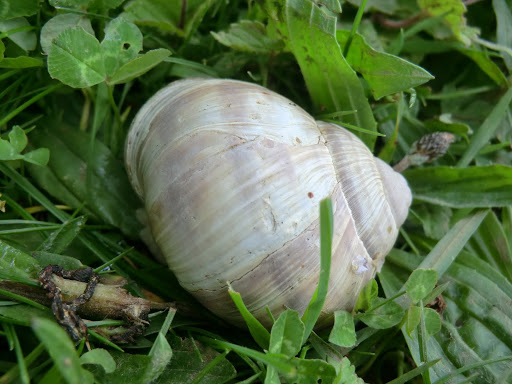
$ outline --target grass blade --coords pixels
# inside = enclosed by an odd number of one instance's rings
[[[305,325],[305,329],[303,339],[303,345],[311,333],[320,314],[327,294],[330,272],[332,249],[333,222],[332,203],[331,199],[327,198],[320,202],[320,255],[321,259],[320,266],[320,274],[317,288],[302,318]]]
[[[473,137],[466,151],[459,160],[457,164],[458,167],[465,167],[472,161],[477,154],[479,150],[483,148],[489,141],[493,137],[496,130],[500,125],[500,123],[504,118],[512,100],[512,86],[502,97],[490,114],[489,114]]]

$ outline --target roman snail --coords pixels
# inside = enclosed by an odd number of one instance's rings
[[[138,112],[128,134],[125,150],[126,169],[134,189],[143,200],[153,238],[181,285],[214,313],[234,324],[240,324],[242,319],[228,295],[227,281],[241,295],[248,309],[266,326],[270,325],[267,304],[275,317],[287,307],[303,313],[317,285],[319,273],[319,201],[332,196],[334,225],[331,274],[328,294],[320,321],[325,321],[338,309],[352,310],[360,290],[380,269],[398,234],[398,230],[406,218],[411,201],[411,193],[404,178],[377,157],[353,134],[335,124],[318,121],[288,99],[258,85],[232,80],[194,78],[176,81],[156,93]]]

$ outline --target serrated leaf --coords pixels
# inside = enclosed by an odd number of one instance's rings
[[[87,352],[80,356],[79,360],[81,364],[91,364],[100,365],[104,369],[105,373],[110,373],[114,372],[116,368],[116,364],[114,360],[108,351],[100,348],[96,348]]]
[[[284,5],[270,1],[266,1],[266,10],[269,16],[269,35],[284,39],[288,48],[294,55],[300,67],[315,109],[320,113],[330,113],[342,111],[357,111],[345,117],[343,122],[372,131],[376,131],[376,125],[371,108],[362,85],[357,75],[344,58],[342,54],[341,48],[336,39],[336,28],[337,18],[324,10],[315,2],[299,0],[287,0]],[[375,136],[355,132],[372,149],[375,142]]]
[[[425,298],[434,288],[437,282],[437,272],[432,269],[416,269],[409,277],[405,285],[407,294],[413,303],[416,303]]]
[[[89,19],[81,15],[70,13],[57,15],[46,22],[41,29],[40,38],[40,43],[44,53],[48,53],[55,38],[62,32],[67,29],[75,27],[81,27],[85,31],[94,37],[94,30],[93,30]]]
[[[271,353],[282,354],[291,358],[292,357],[298,354],[302,346],[302,340],[304,332],[304,325],[300,319],[299,314],[296,312],[288,309],[280,315],[278,319],[274,324],[271,330],[269,352]]]
[[[282,40],[269,37],[266,32],[266,27],[258,21],[248,20],[243,20],[238,23],[231,24],[227,31],[215,32],[211,32],[215,39],[224,45],[237,50],[254,53],[267,54],[275,51],[279,51],[284,48],[284,44]]]
[[[153,68],[161,62],[171,54],[169,50],[161,48],[149,51],[133,60],[120,67],[107,82],[112,85],[127,82],[145,73]]]
[[[376,51],[365,41],[364,37],[356,33],[353,37],[348,54],[346,58],[351,67],[361,74],[368,83],[375,98],[378,99],[384,96],[403,91],[425,83],[434,78],[431,74],[422,68],[399,57],[383,52]],[[338,30],[336,34],[337,39],[341,47],[345,47],[350,35],[350,31]]]
[[[351,347],[355,344],[357,339],[356,337],[354,321],[352,316],[349,312],[343,311],[335,311],[334,316],[335,314],[334,324],[332,329],[329,335],[329,342],[333,343],[339,346],[346,347]]]
[[[338,370],[338,374],[335,381],[336,384],[364,384],[364,381],[360,378],[359,378],[355,372],[355,367],[353,366],[348,358],[344,357],[341,361],[341,363]]]
[[[52,78],[59,80],[65,84],[75,88],[82,88],[91,86],[102,82],[106,75],[105,65],[102,57],[100,44],[96,38],[88,33],[81,26],[73,29],[67,29],[60,33],[54,40],[48,52],[48,70]]]

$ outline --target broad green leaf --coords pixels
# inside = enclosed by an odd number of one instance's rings
[[[40,43],[44,53],[48,53],[55,38],[62,32],[67,29],[72,28],[80,27],[92,36],[94,36],[94,30],[93,30],[89,19],[81,15],[70,13],[66,13],[64,14],[60,14],[53,17],[44,24],[41,30],[40,37]]]
[[[0,320],[7,323],[17,325],[24,326],[28,327],[31,326],[31,321],[34,319],[44,318],[50,321],[54,321],[54,317],[50,309],[45,310],[38,308],[25,304],[15,304],[17,305],[0,306]]]
[[[378,296],[378,285],[375,279],[371,279],[360,292],[357,301],[353,310],[353,312],[366,311],[371,308],[371,304],[373,300]]]
[[[41,166],[45,166],[49,163],[50,154],[49,150],[46,148],[40,148],[33,150],[24,154],[23,156],[23,160],[29,163],[36,164],[34,165]]]
[[[475,207],[493,207],[510,205],[512,201],[512,167],[500,165],[485,166],[464,168],[444,167],[445,166],[419,168],[405,171],[404,174],[413,192],[413,196],[415,200],[456,208]]]
[[[484,147],[491,139],[502,121],[506,116],[512,100],[512,86],[501,98],[492,111],[487,117],[471,139],[470,143],[466,151],[459,160],[457,165],[460,167],[465,167],[472,161],[480,149]]]
[[[13,160],[22,159],[24,155],[20,155],[14,146],[11,145],[11,143],[4,140],[0,139],[0,160]]]
[[[25,51],[31,51],[35,49],[37,44],[37,38],[35,32],[32,30],[24,30],[14,33],[9,33],[8,38],[16,44]],[[0,21],[0,32],[6,32],[20,28],[26,27],[24,28],[30,27],[30,23],[23,17],[19,17],[3,21]]]
[[[437,282],[437,272],[432,269],[416,269],[410,276],[405,285],[406,291],[407,294],[413,303],[416,303],[425,298],[434,288]]]
[[[100,365],[104,369],[105,373],[110,373],[114,372],[116,368],[116,364],[114,360],[108,351],[100,348],[96,348],[87,352],[80,356],[79,360],[82,365],[87,364],[91,364]]]
[[[337,375],[335,381],[336,384],[364,384],[364,381],[360,378],[359,378],[355,372],[355,367],[353,366],[348,358],[344,357],[341,361],[341,363],[337,369]]]
[[[169,309],[165,319],[151,348],[148,355],[151,359],[148,367],[144,375],[144,383],[152,383],[159,377],[160,377],[164,370],[171,360],[173,354],[170,346],[165,336],[166,335],[177,311],[173,309]]]
[[[458,368],[480,363],[493,359],[512,355],[512,308],[507,304],[512,298],[512,283],[491,265],[468,252],[463,251],[446,272],[442,280],[449,283],[442,295],[447,305],[442,315],[443,320],[441,331],[428,339],[427,344],[428,358],[442,358],[431,370],[432,381],[452,373],[455,381],[465,377],[454,373]],[[424,259],[409,253],[401,252],[391,252],[379,277],[387,296],[393,295],[400,290],[405,281],[403,270],[415,270]],[[501,384],[510,380],[510,365],[507,361],[475,368],[466,375],[477,374],[478,379],[471,380],[475,383],[490,383]],[[417,337],[414,332],[411,337],[405,336],[417,364],[420,360]]]
[[[135,24],[120,17],[112,20],[105,29],[105,36],[101,44],[101,52],[105,67],[106,76],[111,76],[121,67],[137,57],[139,51],[142,50],[142,34]]]
[[[34,284],[32,279],[38,274],[40,268],[36,261],[32,257],[0,240],[0,279],[4,279],[11,280],[32,285]]]
[[[361,74],[368,83],[376,99],[420,85],[432,79],[432,75],[422,68],[401,58],[387,53],[374,50],[365,40],[363,36],[355,34],[351,43],[346,59],[352,68]],[[336,34],[337,39],[342,49],[346,44],[350,35],[350,31],[338,30]]]
[[[344,347],[352,347],[356,342],[356,336],[354,322],[352,315],[349,312],[340,310],[341,311],[335,311],[334,325],[329,335],[329,342]]]
[[[270,343],[270,333],[266,329],[249,311],[246,307],[240,294],[240,293],[234,291],[230,285],[229,287],[228,293],[242,316],[247,326],[249,331],[256,342],[262,349],[268,350]]]
[[[36,14],[39,10],[39,0],[9,0],[5,1],[0,1],[0,20],[6,20],[21,16],[30,16]]]
[[[57,230],[51,233],[49,237],[39,246],[38,251],[49,252],[58,254],[63,252],[71,243],[82,229],[86,222],[86,218],[84,216],[80,216],[62,224],[62,226]]]
[[[302,347],[302,341],[304,330],[304,326],[297,312],[289,309],[279,315],[278,319],[274,324],[271,330],[269,352],[272,353],[285,355],[291,358],[297,355]]]
[[[323,113],[329,113],[343,111],[357,111],[345,117],[343,122],[372,131],[376,131],[376,124],[369,103],[362,85],[354,71],[343,57],[341,48],[336,39],[336,17],[323,10],[314,1],[294,0],[286,0],[283,5],[270,1],[266,1],[266,10],[269,16],[269,35],[276,38],[281,37],[286,43],[287,47],[294,55],[300,67],[316,111]],[[374,148],[375,136],[355,132],[370,148]]]
[[[158,333],[156,340],[155,340],[148,356],[150,357],[150,361],[142,382],[146,384],[152,383],[160,377],[168,364],[171,360],[172,356],[172,350],[166,338],[163,333]]]
[[[99,83],[103,81],[106,75],[105,65],[102,56],[100,44],[96,38],[80,27],[72,29],[67,29],[60,33],[54,40],[48,52],[48,70],[52,78],[59,80],[65,84],[75,88],[82,88],[91,86]]]
[[[148,52],[127,63],[118,69],[107,82],[112,85],[127,82],[145,73],[153,68],[161,62],[172,53],[166,49],[155,49]]]
[[[430,308],[423,308],[423,315],[425,318],[425,324],[427,333],[427,337],[429,337],[435,334],[440,331],[442,326],[441,321],[441,319],[439,313],[434,310]]]
[[[9,57],[4,59],[0,61],[0,68],[5,68],[20,69],[25,68],[40,67],[44,66],[44,62],[40,59],[27,56],[19,56],[13,58]]]
[[[291,374],[284,374],[285,379],[289,382],[300,384],[309,384],[321,382],[323,384],[327,384],[334,383],[336,376],[336,372],[333,366],[322,360],[316,359],[306,359],[293,358],[290,361],[296,370]]]
[[[173,355],[172,359],[159,378],[155,380],[154,384],[174,384],[191,383],[202,371],[207,365],[220,355],[219,353],[199,342],[188,339],[183,339],[173,336],[170,340],[170,345],[173,351]],[[143,376],[150,363],[150,358],[145,355],[138,355],[111,351],[110,354],[114,358],[117,367],[115,371],[108,374],[96,367],[89,368],[100,382],[106,384],[143,383]],[[235,370],[232,364],[224,357],[201,379],[201,384],[214,384],[227,381],[235,377]]]
[[[505,0],[493,0],[493,7],[495,12],[497,25],[496,32],[497,42],[501,45],[507,47],[512,48],[512,12],[510,7],[510,3]],[[503,52],[502,55],[506,65],[509,71],[512,71],[512,55],[506,52]]]
[[[81,207],[83,202],[86,202],[85,212],[92,213],[106,222],[119,228],[127,235],[133,238],[138,236],[141,226],[135,216],[135,210],[141,206],[137,196],[133,193],[122,164],[114,157],[108,148],[98,141],[94,141],[94,149],[89,157],[88,149],[90,140],[89,134],[67,127],[56,125],[48,129],[39,129],[31,132],[30,140],[35,146],[48,148],[52,154],[48,167],[43,169],[39,167],[29,167],[30,173],[44,189],[64,203],[75,208]],[[85,178],[82,170],[90,169],[90,179]]]
[[[378,329],[384,329],[392,327],[400,323],[405,313],[402,307],[394,301],[390,301],[377,308],[360,315],[359,319],[369,326]],[[382,304],[386,300],[378,297],[372,302],[372,308]]]
[[[22,128],[16,125],[12,129],[9,133],[9,142],[16,152],[20,153],[26,146],[28,142],[27,137],[25,133]]]
[[[88,372],[82,368],[74,346],[71,340],[64,330],[56,322],[42,318],[37,318],[32,320],[32,328],[35,334],[44,345],[58,370],[68,384],[92,384],[94,380],[93,376]]]
[[[218,32],[211,32],[215,39],[224,45],[236,50],[262,54],[268,54],[274,51],[280,51],[284,48],[284,44],[282,40],[269,37],[266,32],[266,27],[258,21],[248,20],[243,20],[238,23],[231,24],[229,30]]]
[[[420,307],[416,306],[411,306],[407,311],[407,315],[405,327],[407,334],[412,338],[411,334],[417,327],[420,324],[421,314],[422,311]]]
[[[49,265],[58,265],[62,267],[67,270],[73,270],[82,268],[85,266],[78,259],[70,256],[66,256],[58,254],[42,251],[36,251],[31,254],[42,268],[43,268]]]

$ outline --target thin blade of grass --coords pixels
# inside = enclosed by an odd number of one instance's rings
[[[439,280],[453,262],[465,245],[469,239],[478,228],[486,216],[489,211],[485,210],[474,214],[457,222],[450,230],[436,245],[429,254],[418,267],[424,269],[436,269]]]
[[[472,139],[466,151],[459,160],[457,164],[458,167],[466,167],[474,158],[477,155],[478,151],[484,147],[494,135],[496,130],[500,125],[500,123],[504,118],[512,100],[512,86],[502,97],[491,112],[484,121]]]
[[[404,384],[415,377],[416,377],[427,371],[431,367],[440,361],[440,359],[436,359],[425,363],[414,369],[408,372],[393,380],[386,383],[387,384]],[[440,383],[436,380],[436,384]]]
[[[330,198],[320,201],[320,273],[318,285],[308,306],[302,317],[305,328],[303,339],[303,345],[311,333],[323,307],[327,293],[330,274],[332,247],[333,223],[332,202]]]
[[[256,342],[262,349],[268,350],[270,343],[270,334],[267,330],[250,312],[246,307],[241,297],[240,293],[234,291],[230,284],[228,284],[229,288],[228,292],[231,298],[242,316],[248,327],[249,331]]]

